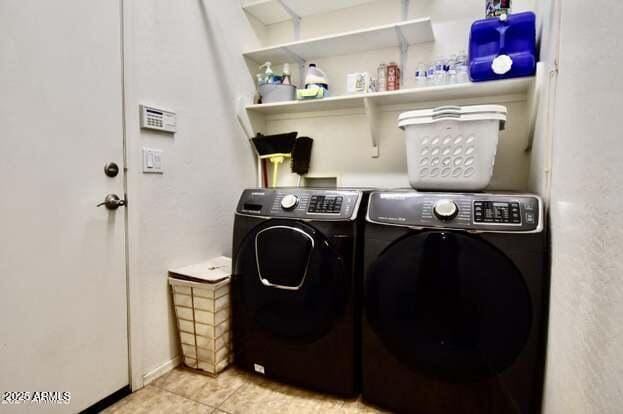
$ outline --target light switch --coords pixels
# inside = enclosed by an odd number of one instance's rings
[[[152,149],[143,147],[143,173],[150,173],[163,174],[162,154],[162,150],[158,149]]]
[[[153,165],[154,169],[159,170],[161,171],[162,167],[161,160],[161,153],[160,151],[157,151],[153,152]]]

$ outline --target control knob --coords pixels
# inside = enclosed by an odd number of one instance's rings
[[[281,202],[281,207],[285,210],[291,210],[295,208],[298,205],[299,201],[298,197],[292,194],[289,194],[284,197]]]
[[[443,221],[447,221],[451,220],[457,216],[459,211],[457,205],[451,200],[443,199],[436,202],[433,211],[435,215],[438,219]]]

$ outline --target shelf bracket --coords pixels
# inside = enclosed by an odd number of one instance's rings
[[[277,0],[281,6],[292,19],[293,29],[293,37],[294,41],[300,40],[301,22],[302,18],[290,7],[285,3],[285,0]],[[297,62],[299,69],[299,85],[304,88],[305,66],[305,60],[291,51],[287,48],[283,48],[289,56],[290,55]]]
[[[401,0],[401,17],[402,21],[406,21],[408,19],[408,15],[410,6],[410,0]]]
[[[282,51],[287,55],[288,55],[291,60],[296,62],[297,64],[304,65],[305,63],[305,59],[293,52],[287,47],[281,47]]]
[[[298,66],[299,70],[299,86],[304,87],[305,69],[306,63],[305,59],[304,59],[286,47],[281,48],[285,54],[289,56],[289,59],[296,62]]]
[[[409,44],[400,27],[396,26],[395,25],[395,29],[399,44],[400,54],[400,80],[401,88],[404,84],[405,75],[404,73],[404,69],[406,65],[408,54]]]
[[[364,103],[366,115],[370,131],[371,143],[371,158],[379,158],[379,135],[378,131],[377,124],[379,113],[378,108],[371,98],[365,96]]]
[[[301,22],[302,18],[291,8],[286,4],[284,0],[277,0],[281,6],[292,19],[293,25],[293,33],[294,41],[300,40],[300,30]]]

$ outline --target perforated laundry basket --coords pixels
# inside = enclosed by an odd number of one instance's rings
[[[169,271],[169,280],[172,290],[178,329],[185,365],[189,367],[205,371],[211,374],[216,374],[226,368],[232,360],[230,324],[230,289],[231,259],[226,257],[221,257],[202,263]]]
[[[405,131],[407,161],[409,180],[413,188],[420,190],[437,190],[480,191],[487,187],[491,179],[497,150],[499,131],[504,129],[506,120],[507,107],[496,105],[483,105],[479,106],[448,106],[402,113],[399,117],[399,127]]]

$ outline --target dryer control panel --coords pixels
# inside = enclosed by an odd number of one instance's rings
[[[354,220],[357,216],[363,195],[362,191],[341,189],[332,190],[324,189],[289,188],[279,188],[275,189],[249,189],[244,191],[239,202],[237,209],[238,214],[262,217],[289,218],[321,221],[333,221]]]
[[[370,197],[367,221],[375,223],[421,228],[441,228],[474,231],[503,232],[540,232],[543,228],[543,205],[541,199],[534,195],[435,193],[424,193],[409,191],[390,191],[386,192],[374,192]]]

